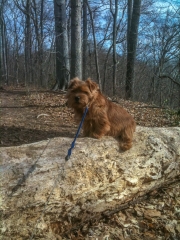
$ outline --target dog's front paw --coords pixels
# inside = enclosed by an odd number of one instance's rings
[[[120,143],[120,147],[122,151],[126,151],[130,149],[132,147],[132,143],[130,142],[123,142],[125,143]]]
[[[98,134],[94,133],[92,133],[92,137],[98,139],[100,139],[103,135]]]

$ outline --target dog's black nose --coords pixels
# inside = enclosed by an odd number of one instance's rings
[[[78,102],[79,102],[80,98],[79,96],[75,96],[75,101]]]

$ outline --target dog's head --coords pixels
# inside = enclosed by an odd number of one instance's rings
[[[94,100],[97,96],[99,92],[99,88],[98,84],[93,81],[89,78],[85,81],[83,81],[79,80],[77,77],[73,79],[70,82],[66,96],[67,100],[67,105],[72,108],[77,109],[82,109],[89,104],[91,104],[92,100]]]

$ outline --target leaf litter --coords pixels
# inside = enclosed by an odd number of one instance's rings
[[[26,143],[30,143],[55,137],[74,137],[77,127],[74,121],[73,111],[66,106],[65,92],[35,91],[27,91],[23,89],[6,88],[5,90],[1,90],[0,107],[1,114],[0,123],[1,139],[0,146],[9,146],[20,145]],[[99,221],[94,223],[91,221],[78,229],[71,232],[65,237],[58,236],[58,239],[86,239],[109,240],[113,239],[128,240],[137,240],[141,239],[148,240],[180,240],[180,181],[153,192],[147,199],[114,214],[108,217],[104,217]],[[150,127],[163,127],[180,126],[180,117],[176,112],[169,109],[165,109],[144,103],[127,101],[117,98],[111,100],[118,103],[126,109],[129,113],[133,115],[138,125]]]

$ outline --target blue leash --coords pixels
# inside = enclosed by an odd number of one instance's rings
[[[88,107],[86,106],[83,116],[80,123],[76,134],[73,142],[72,143],[70,148],[69,148],[67,156],[66,155],[65,159],[67,162],[70,158],[73,147],[74,148],[76,140],[78,136],[83,123],[86,115],[88,111]]]

